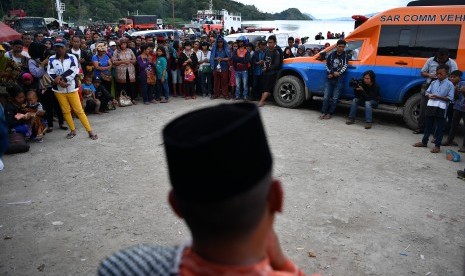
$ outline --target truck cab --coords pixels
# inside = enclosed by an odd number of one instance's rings
[[[14,18],[11,22],[13,30],[14,28],[17,32],[21,33],[25,33],[25,32],[33,34],[36,33],[48,34],[48,30],[47,26],[43,17],[16,17],[18,18]]]
[[[411,128],[416,128],[418,123],[420,100],[420,89],[425,80],[421,75],[421,70],[427,59],[434,56],[440,48],[448,48],[450,57],[456,61],[460,70],[465,70],[465,6],[436,6],[434,7],[405,7],[393,9],[377,14],[355,29],[346,39],[346,52],[349,56],[349,65],[344,75],[344,85],[341,98],[350,99],[354,98],[354,91],[349,86],[349,81],[354,78],[359,79],[366,70],[373,70],[376,75],[376,81],[381,88],[382,100],[379,108],[389,111],[395,111],[402,114],[405,122]],[[273,93],[275,99],[279,106],[294,108],[313,96],[323,96],[326,79],[326,56],[336,49],[336,45],[332,45],[313,57],[302,57],[285,60]]]

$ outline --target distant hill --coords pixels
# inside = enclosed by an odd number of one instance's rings
[[[312,20],[320,20],[314,17],[314,16],[309,13],[302,13],[307,16]]]
[[[282,12],[273,14],[274,19],[277,20],[313,20],[308,16],[304,14],[301,13],[299,9],[295,8],[291,8]]]

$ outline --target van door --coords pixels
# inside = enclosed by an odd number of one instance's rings
[[[402,88],[406,86],[413,78],[413,56],[411,52],[417,32],[417,26],[389,25],[383,25],[380,32],[376,60],[376,67],[375,71],[377,84],[381,87],[382,101],[395,103],[399,101]]]

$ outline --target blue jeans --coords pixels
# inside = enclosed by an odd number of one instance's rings
[[[336,78],[328,79],[326,83],[325,88],[323,104],[322,111],[320,111],[324,114],[334,114],[342,89],[343,83],[343,77],[340,77]],[[331,104],[330,101],[331,97],[332,99]]]
[[[212,72],[206,73],[200,72],[201,84],[201,93],[204,95],[213,95],[212,88]]]
[[[149,85],[146,80],[146,77],[145,79],[141,78],[141,93],[143,98],[143,102],[149,102],[153,100],[154,86],[155,85]]]
[[[355,98],[354,98],[352,102],[351,108],[350,110],[349,117],[350,119],[354,119],[356,115],[357,109],[359,105],[364,105],[365,107],[365,120],[368,124],[372,122],[372,108],[376,108],[378,106],[378,102],[373,100],[367,101],[369,100],[365,101]]]
[[[243,95],[245,100],[248,96],[248,71],[237,71],[235,72],[236,88],[235,97],[240,99],[241,85],[243,85],[244,92]]]
[[[169,87],[167,78],[163,83],[162,83],[161,79],[157,79],[157,95],[160,95],[162,92],[163,90],[164,99],[167,100],[169,99]]]
[[[422,141],[423,144],[426,145],[428,144],[429,136],[433,131],[434,126],[435,128],[434,130],[435,146],[439,148],[441,146],[443,137],[443,130],[445,122],[445,118],[440,117],[426,116],[425,119],[425,124],[424,135]]]

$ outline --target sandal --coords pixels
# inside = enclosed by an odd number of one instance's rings
[[[46,133],[50,133],[54,130],[53,129],[52,127],[48,127],[46,130]]]
[[[426,145],[421,142],[416,142],[418,143],[413,144],[413,147],[427,147],[427,145]]]
[[[458,152],[460,152],[465,153],[465,147],[460,147],[458,150]]]
[[[434,153],[439,153],[440,152],[440,148],[439,147],[435,147],[429,152]]]
[[[320,117],[318,118],[322,120],[325,119],[326,114],[323,114],[319,116]]]
[[[326,114],[324,117],[324,119],[331,119],[332,115],[330,114]]]
[[[99,137],[95,134],[91,134],[93,135],[89,134],[89,138],[93,140],[97,140],[98,138]]]
[[[75,132],[71,132],[67,134],[66,137],[67,139],[71,139],[75,137],[76,135],[76,133]]]

